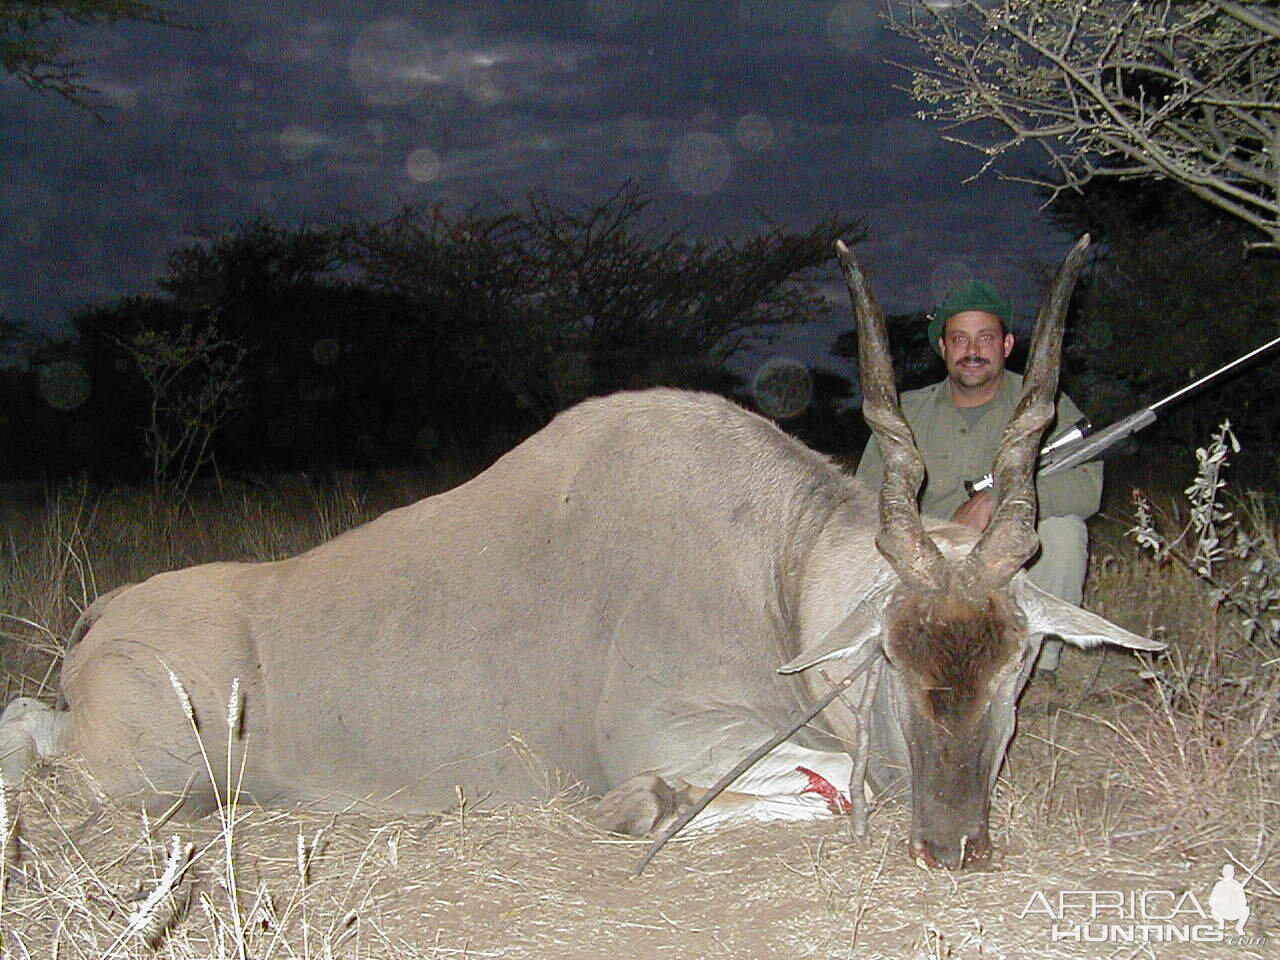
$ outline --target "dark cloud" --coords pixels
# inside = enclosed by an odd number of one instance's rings
[[[564,202],[594,202],[629,179],[655,195],[655,211],[669,223],[714,236],[773,222],[801,227],[833,209],[867,216],[873,238],[861,251],[889,310],[923,309],[937,299],[937,284],[965,273],[989,278],[1026,303],[1041,283],[1033,265],[1066,247],[1038,218],[1030,191],[990,179],[964,185],[978,157],[940,139],[938,131],[914,119],[914,104],[895,88],[905,77],[885,61],[914,55],[878,25],[873,2],[567,0],[547,2],[272,3],[229,2],[185,4],[198,29],[186,32],[133,24],[89,31],[77,38],[106,107],[103,124],[61,102],[0,82],[0,177],[0,311],[51,326],[77,305],[148,289],[174,245],[259,215],[295,222],[341,216],[386,216],[407,202],[495,204],[540,188]],[[811,357],[827,348],[835,330],[815,330],[780,348]]]

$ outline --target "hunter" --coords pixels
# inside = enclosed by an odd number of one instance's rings
[[[1011,304],[986,282],[972,281],[948,294],[929,321],[929,338],[944,360],[947,376],[939,383],[901,394],[901,407],[926,466],[926,477],[919,497],[922,514],[946,518],[981,531],[990,521],[994,503],[989,489],[970,495],[963,484],[989,474],[1003,432],[1021,395],[1022,377],[1004,366],[1014,346]],[[1033,583],[1069,603],[1081,604],[1088,553],[1085,520],[1099,509],[1104,471],[1100,462],[1090,462],[1037,481],[1041,550],[1027,566]],[[883,475],[883,460],[875,438],[869,440],[855,475],[872,489],[878,489]],[[1047,431],[1046,440],[1074,425],[1082,413],[1068,397],[1059,393],[1056,418]],[[1058,669],[1062,640],[1046,638],[1036,669],[1046,675]]]

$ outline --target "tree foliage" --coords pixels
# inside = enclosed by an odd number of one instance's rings
[[[924,313],[893,314],[886,317],[886,325],[897,384],[900,391],[912,390],[937,382],[945,375],[945,367],[941,358],[928,336],[929,316]],[[840,332],[831,350],[832,355],[856,362],[859,354],[856,328]]]
[[[215,329],[220,346],[209,359],[223,363],[233,356],[237,417],[220,421],[213,451],[222,466],[279,468],[323,462],[368,462],[390,454],[380,438],[385,431],[388,411],[403,395],[385,384],[388,366],[403,362],[385,345],[404,314],[398,304],[350,277],[347,228],[284,227],[256,219],[215,237],[174,250],[156,295],[127,297],[71,317],[77,336],[75,347],[94,384],[98,464],[114,473],[129,472],[126,454],[139,470],[156,462],[140,445],[150,434],[155,390],[139,361],[137,344],[158,347],[182,343],[196,331]],[[177,385],[181,394],[199,397],[199,387],[187,378]]]
[[[214,321],[200,326],[186,323],[177,331],[142,328],[119,344],[133,363],[148,392],[148,418],[143,427],[145,455],[150,462],[153,489],[184,499],[200,472],[215,462],[214,447],[218,433],[243,407],[241,368],[249,349],[220,335]]]
[[[1280,4],[1274,0],[1165,0],[1151,3],[1122,0],[911,0],[897,5],[892,27],[924,48],[929,62],[912,66],[911,94],[927,106],[923,115],[946,123],[952,139],[981,151],[987,158],[981,170],[999,165],[1014,148],[1030,143],[1042,151],[1051,173],[1013,176],[1049,187],[1054,193],[1077,188],[1097,177],[1154,177],[1172,180],[1262,233],[1251,238],[1255,246],[1280,249]]]
[[[560,409],[587,396],[625,388],[664,385],[728,391],[733,385],[724,368],[728,358],[782,326],[807,322],[823,315],[829,307],[807,281],[815,268],[830,261],[832,237],[862,238],[858,222],[828,216],[801,234],[771,227],[743,241],[686,240],[679,232],[649,232],[643,226],[648,200],[628,187],[605,202],[583,210],[567,209],[535,195],[522,208],[450,219],[435,212],[412,211],[368,231],[358,243],[358,261],[372,282],[407,299],[417,316],[407,329],[423,339],[414,348],[451,355],[450,370],[491,382],[526,411],[529,427],[541,425]]]
[[[404,465],[445,456],[481,461],[504,452],[578,399],[615,390],[662,385],[732,392],[739,382],[725,363],[747,346],[765,341],[777,327],[821,318],[830,307],[813,285],[816,269],[829,269],[832,236],[858,240],[861,226],[849,218],[828,217],[804,232],[768,227],[742,240],[702,241],[650,226],[645,197],[625,189],[601,203],[581,209],[560,207],[541,197],[492,213],[409,210],[384,223],[292,228],[257,220],[172,253],[158,294],[124,299],[76,315],[74,353],[93,385],[94,403],[76,416],[95,419],[90,430],[99,463],[121,472],[126,452],[141,477],[171,450],[184,450],[204,463],[214,453],[220,467],[281,469],[330,464]],[[157,374],[179,374],[168,393],[182,402],[156,419]],[[215,421],[201,408],[210,382],[235,388],[214,398]],[[159,473],[189,476],[185,460]],[[203,330],[218,344],[212,352],[197,337]],[[141,361],[153,353],[162,361],[156,370]],[[198,427],[184,448],[184,425]],[[193,351],[199,363],[181,366]]]
[[[1252,228],[1167,183],[1097,181],[1077,195],[1065,195],[1049,209],[1052,218],[1070,237],[1087,230],[1099,240],[1097,261],[1075,299],[1067,352],[1074,398],[1104,422],[1164,396],[1280,334],[1275,296],[1280,286],[1280,261],[1273,257],[1244,257],[1241,246]],[[1149,432],[1193,447],[1217,424],[1228,417],[1243,440],[1258,449],[1280,443],[1280,360],[1274,358],[1169,413]]]
[[[141,0],[0,0],[0,69],[18,79],[30,89],[44,93],[54,93],[82,106],[87,106],[86,98],[95,91],[85,80],[82,70],[84,62],[70,57],[66,35],[67,28],[129,21],[177,25],[168,4],[145,2]]]

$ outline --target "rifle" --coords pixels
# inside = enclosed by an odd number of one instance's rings
[[[1155,422],[1160,410],[1205,388],[1245,364],[1262,356],[1280,346],[1279,336],[1188,385],[1095,433],[1087,418],[1083,418],[1040,450],[1037,478],[1049,476],[1098,458],[1109,448]],[[964,483],[965,490],[970,496],[993,487],[994,479],[990,473],[982,478]]]

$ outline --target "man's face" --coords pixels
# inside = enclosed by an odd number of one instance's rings
[[[981,391],[999,381],[1014,343],[1013,335],[1005,333],[1001,320],[996,316],[982,311],[964,311],[947,319],[942,338],[942,354],[950,380],[954,386],[965,392]]]

